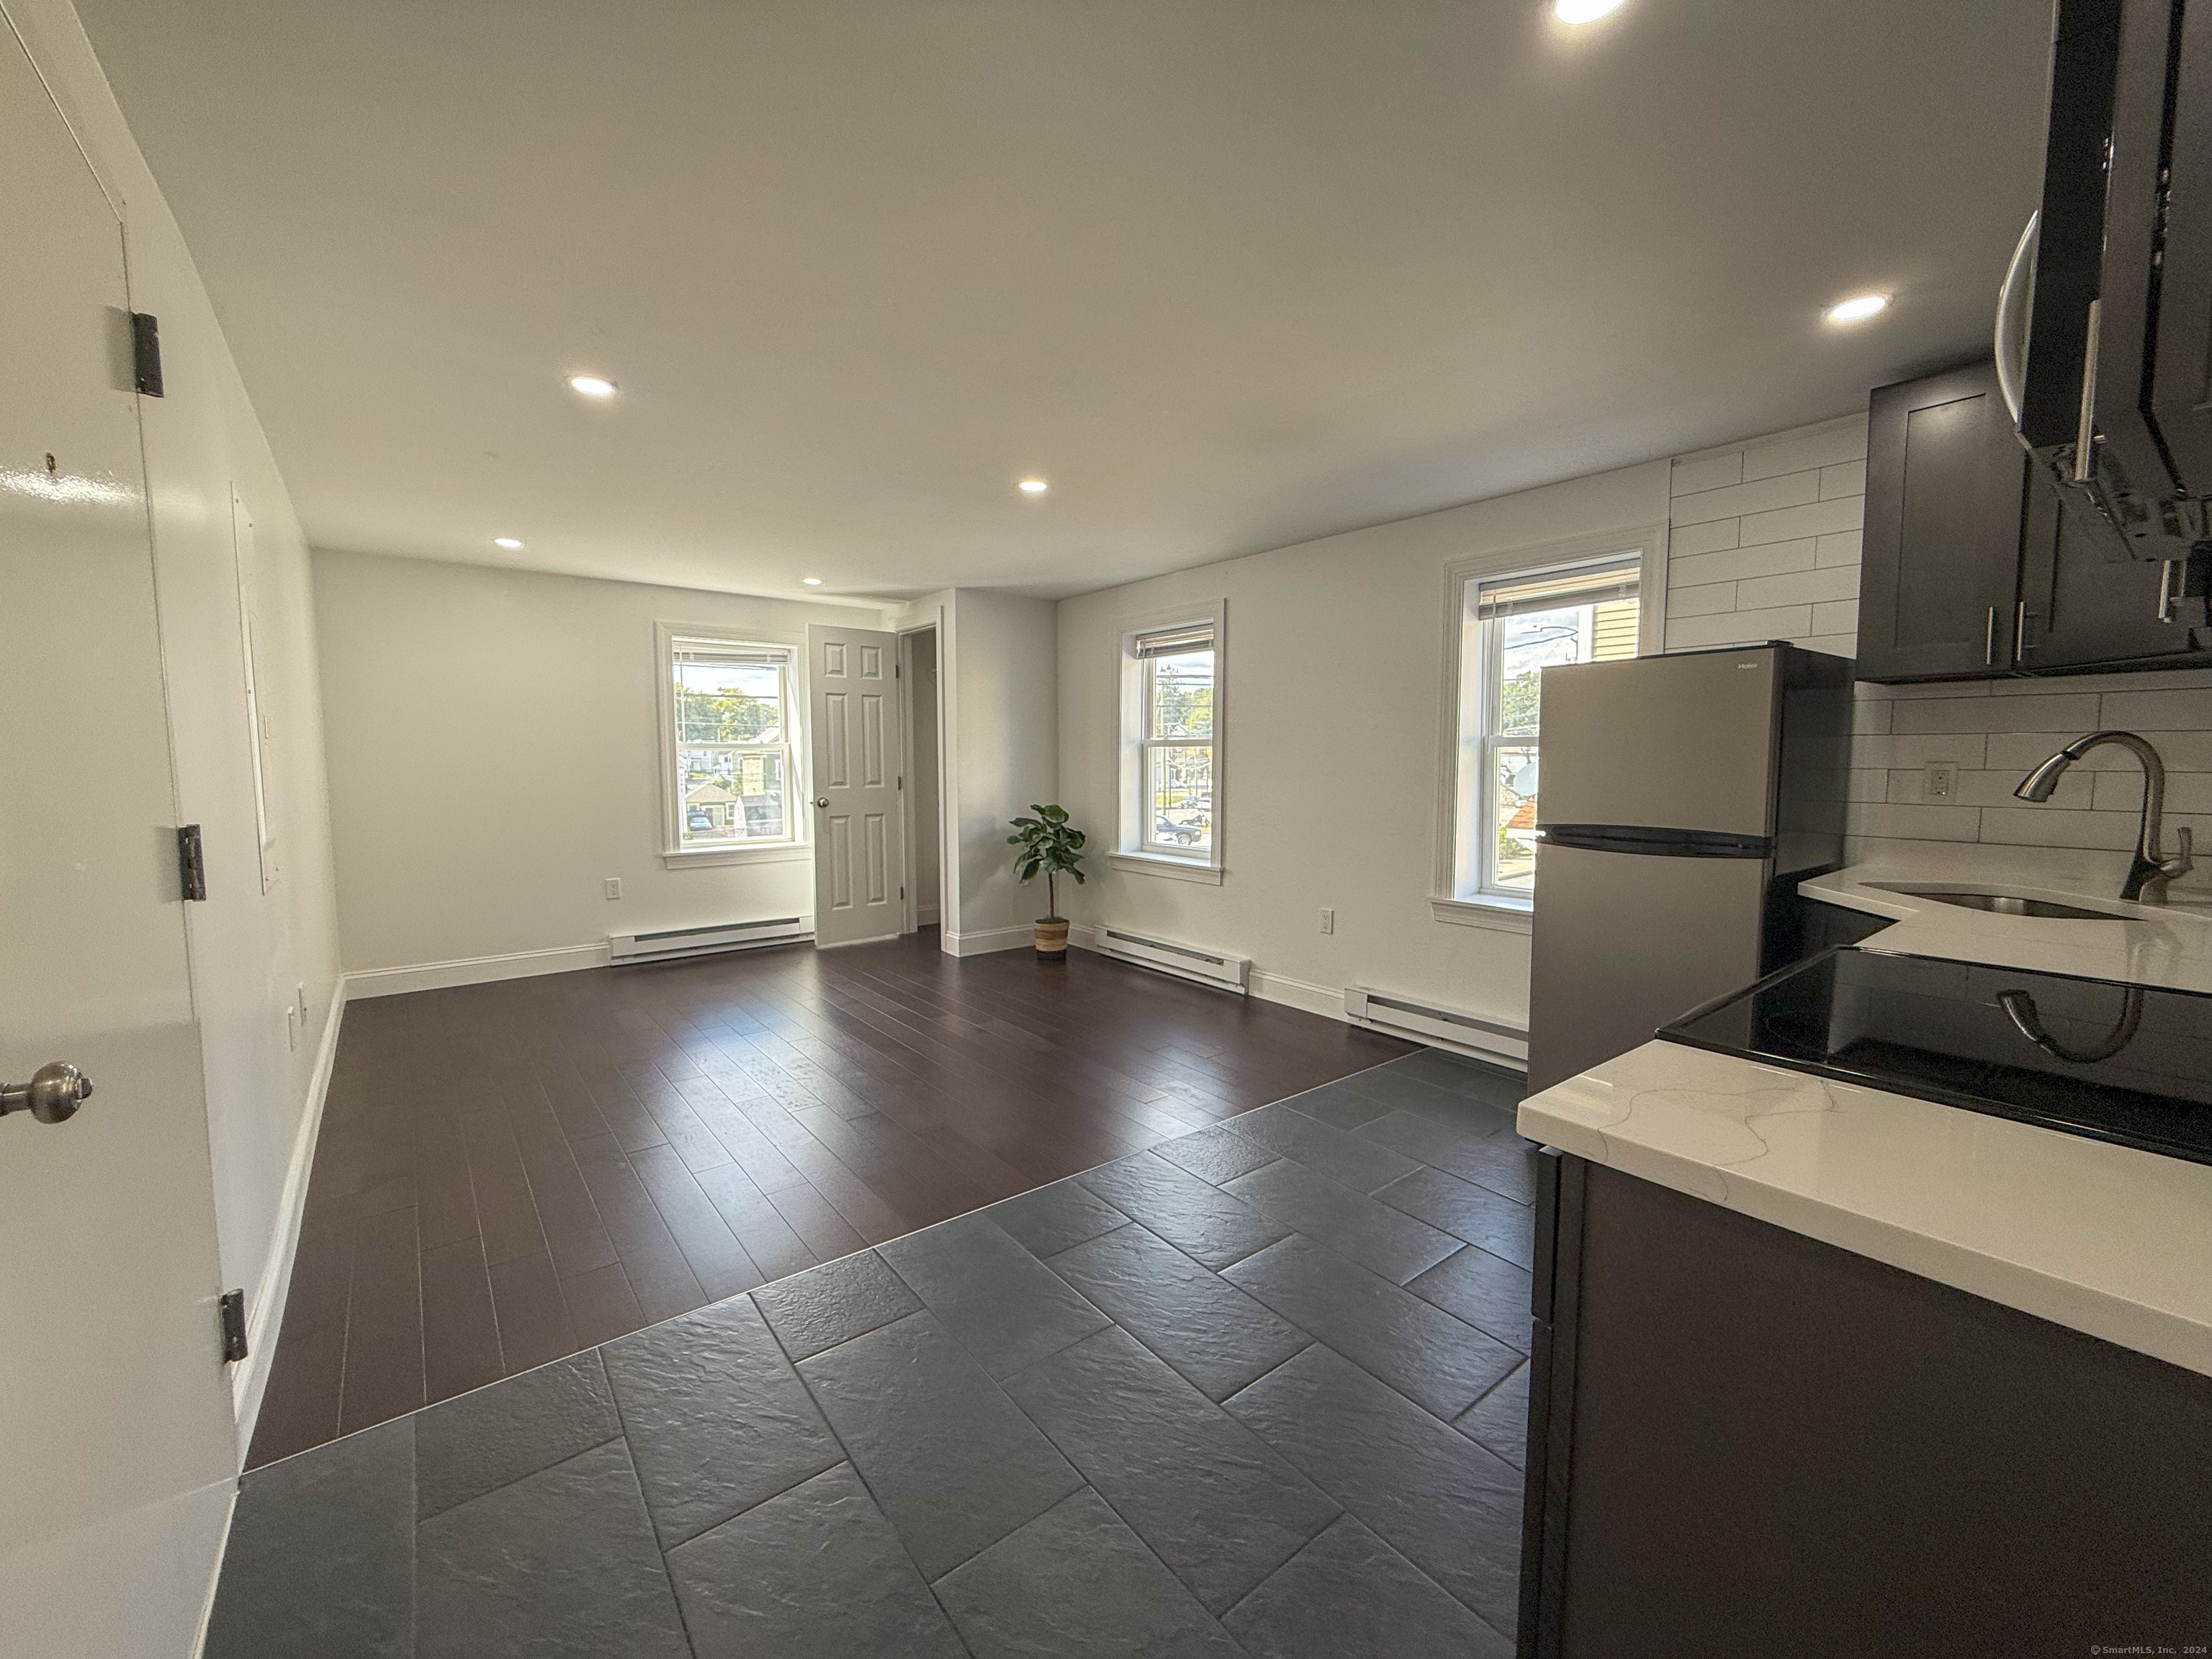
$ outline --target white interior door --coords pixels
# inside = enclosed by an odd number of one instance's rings
[[[896,636],[889,632],[810,624],[808,633],[816,888],[815,929],[817,945],[830,945],[900,935],[904,921],[904,840],[898,811],[902,777],[896,676]]]
[[[0,1115],[0,1650],[58,1659],[189,1654],[219,1548],[236,1464],[216,1316],[217,1258],[210,1152],[176,867],[174,802],[136,401],[129,378],[127,298],[119,223],[13,33],[0,27],[0,663],[7,665],[0,760],[10,804],[0,827],[0,1082],[21,1085],[51,1061],[74,1063],[95,1087],[74,1115],[50,1123],[21,1109]]]

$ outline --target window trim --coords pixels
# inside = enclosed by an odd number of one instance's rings
[[[1136,873],[1218,884],[1225,873],[1227,676],[1226,599],[1222,597],[1123,618],[1121,624],[1120,694],[1116,705],[1117,832],[1109,860],[1115,868]],[[1136,655],[1140,637],[1182,628],[1203,626],[1212,630],[1214,663],[1213,732],[1207,743],[1212,753],[1212,828],[1210,848],[1184,855],[1148,845],[1143,835],[1146,763],[1150,748],[1192,745],[1146,737],[1146,662]]]
[[[1470,712],[1467,705],[1480,693],[1463,678],[1470,630],[1464,622],[1465,592],[1469,582],[1564,570],[1613,557],[1635,556],[1638,562],[1638,655],[1656,655],[1663,650],[1668,527],[1661,522],[1471,554],[1449,561],[1443,567],[1442,614],[1443,678],[1440,703],[1436,823],[1432,848],[1431,918],[1440,923],[1525,932],[1534,901],[1498,894],[1461,895],[1455,890],[1461,822],[1459,750]]]
[[[659,859],[668,870],[708,868],[732,865],[794,861],[812,857],[809,832],[811,815],[801,809],[809,797],[806,659],[804,638],[781,631],[736,629],[728,625],[656,621],[654,627],[659,789],[662,836]],[[688,848],[682,846],[677,797],[678,781],[673,674],[675,641],[690,640],[776,652],[785,657],[790,728],[788,839],[739,846]]]

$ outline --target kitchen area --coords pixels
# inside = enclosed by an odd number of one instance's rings
[[[2212,1650],[2212,883],[2192,844],[2212,735],[2212,8],[2071,1],[2058,7],[2043,199],[2005,276],[1990,353],[1870,394],[1854,655],[1771,641],[1544,671],[1545,774],[1534,902],[1528,1093],[1517,1116],[1538,1164],[1534,1326],[1518,1645],[1523,1656],[2201,1653]]]

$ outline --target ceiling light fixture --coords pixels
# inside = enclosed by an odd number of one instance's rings
[[[1577,25],[1594,21],[1615,11],[1624,3],[1624,0],[1555,0],[1553,9],[1559,19],[1565,23]]]
[[[817,576],[807,576],[801,579],[803,586],[817,586],[823,585],[823,579]]]
[[[1024,493],[1034,495],[1044,493],[1049,487],[1046,480],[1035,477],[1020,480],[1018,488]]]
[[[503,536],[494,538],[494,545],[505,550],[514,550],[522,549],[525,544],[521,539]]]
[[[616,382],[604,377],[586,374],[579,374],[568,377],[567,383],[572,390],[581,395],[594,398],[605,398],[613,396],[618,388]]]
[[[1891,295],[1876,293],[1859,295],[1846,299],[1829,307],[1823,314],[1826,320],[1832,324],[1847,324],[1868,319],[1885,311],[1891,303]]]

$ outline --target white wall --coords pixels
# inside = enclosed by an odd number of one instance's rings
[[[950,594],[940,683],[951,760],[946,770],[952,878],[943,935],[944,949],[959,956],[1030,944],[1031,922],[1046,910],[1042,889],[1024,893],[1012,876],[1009,820],[1054,797],[1060,777],[1056,710],[1060,690],[1056,611],[1049,602],[963,588]]]
[[[1455,559],[1656,525],[1667,517],[1668,465],[1662,460],[1072,599],[1059,606],[1060,797],[1100,853],[1071,910],[1079,925],[1107,921],[1253,957],[1256,990],[1322,1012],[1340,1012],[1343,987],[1360,983],[1516,1024],[1526,1022],[1527,925],[1473,926],[1436,920],[1431,909],[1438,830],[1447,605],[1443,568]],[[1117,819],[1119,650],[1129,619],[1213,599],[1227,600],[1222,750],[1225,876],[1218,886],[1116,868],[1106,863]],[[1335,909],[1334,934],[1319,933],[1316,910]]]
[[[241,1456],[274,1340],[320,1085],[317,1063],[335,1029],[337,947],[307,553],[292,505],[186,246],[114,102],[72,11],[62,0],[9,0],[9,10],[124,218],[132,307],[159,318],[167,395],[140,400],[164,665],[181,818],[204,826],[209,901],[185,907],[195,1012],[200,1024],[223,1285],[247,1291],[254,1359],[234,1373]],[[282,878],[263,893],[252,792],[231,501],[234,486],[258,520],[257,599],[271,816],[278,830]]]
[[[879,611],[382,556],[317,551],[314,569],[343,957],[355,994],[588,965],[612,933],[813,913],[811,859],[668,870],[662,864],[655,622],[714,625],[769,641],[803,643],[808,622],[881,627]],[[472,963],[447,974],[362,979],[387,969]],[[622,879],[623,898],[609,902],[601,885],[608,876]]]

